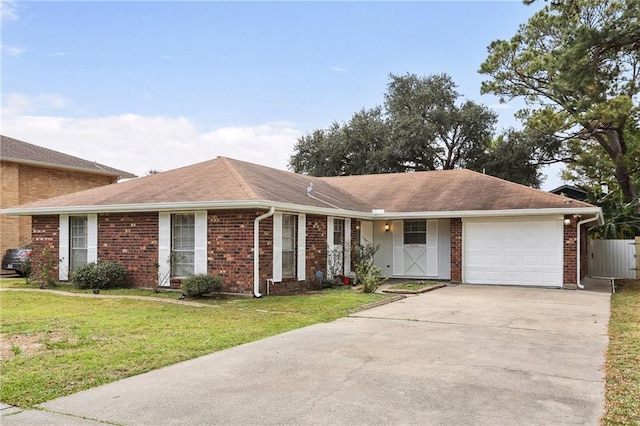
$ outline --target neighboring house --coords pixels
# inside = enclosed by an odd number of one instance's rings
[[[133,178],[135,175],[90,161],[85,160],[5,136],[0,136],[0,168],[1,186],[0,209],[4,210],[19,205],[43,199],[114,183],[123,178]],[[6,249],[18,247],[31,242],[31,217],[11,217],[3,214],[0,218],[0,253],[4,253]]]
[[[564,196],[576,200],[581,201],[585,201],[587,198],[587,192],[583,189],[575,186],[567,185],[563,185],[561,186],[549,191],[549,192],[554,194]]]
[[[59,278],[64,281],[78,264],[98,260],[116,261],[126,267],[133,282],[139,286],[179,287],[182,278],[195,273],[214,273],[223,279],[225,291],[261,294],[303,287],[337,263],[335,275],[350,275],[352,243],[365,240],[381,246],[374,259],[386,277],[453,281],[457,283],[518,285],[575,288],[586,271],[586,226],[602,222],[601,208],[468,170],[458,170],[321,178],[306,176],[231,159],[220,157],[206,162],[117,184],[44,200],[10,209],[7,213],[33,216],[34,251],[49,247],[60,256]]]

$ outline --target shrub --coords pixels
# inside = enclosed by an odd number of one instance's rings
[[[210,293],[222,291],[222,280],[217,276],[206,274],[195,274],[197,275],[192,275],[185,279],[182,284],[182,290],[187,297],[200,296]]]
[[[47,287],[51,287],[56,285],[57,270],[56,269],[60,261],[49,246],[45,246],[41,251],[36,252],[32,252],[32,260],[31,264],[32,268],[32,272],[30,277],[34,282],[39,283],[41,288]]]
[[[91,289],[98,290],[104,288],[110,288],[122,286],[126,277],[127,270],[117,263],[113,262],[105,261],[106,262],[90,263],[78,266],[74,271],[72,275],[72,282],[78,289]]]
[[[374,293],[377,289],[379,285],[383,283],[386,279],[381,276],[381,269],[373,264],[368,270],[366,274],[362,276],[361,281],[362,286],[363,284],[363,293]]]

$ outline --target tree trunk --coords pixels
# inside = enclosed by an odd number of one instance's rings
[[[619,185],[623,195],[624,202],[629,203],[633,201],[636,197],[636,192],[632,182],[628,168],[625,163],[619,160],[616,162],[615,175],[616,179]]]

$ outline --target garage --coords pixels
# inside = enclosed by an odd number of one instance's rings
[[[535,218],[511,220],[507,219],[467,219],[463,221],[463,282],[470,284],[486,284],[559,287],[563,286],[563,227],[562,216],[551,218]]]

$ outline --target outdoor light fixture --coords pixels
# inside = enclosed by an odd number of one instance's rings
[[[569,226],[571,224],[571,220],[567,218],[565,220],[564,218],[564,222],[563,220],[565,226]]]
[[[386,222],[384,226],[385,232],[388,232],[390,229],[390,225],[387,223]]]

